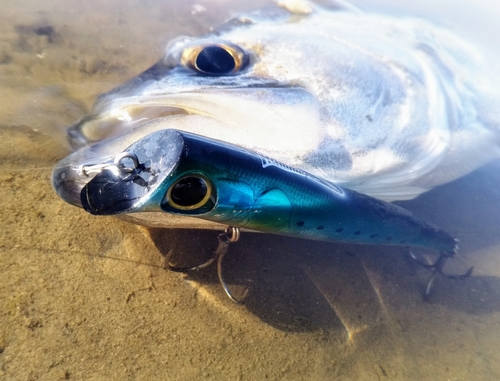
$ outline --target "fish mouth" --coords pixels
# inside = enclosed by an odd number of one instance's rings
[[[153,120],[179,115],[200,115],[236,125],[252,123],[247,117],[248,110],[261,110],[268,104],[276,104],[276,99],[302,99],[311,97],[303,89],[277,86],[273,84],[261,84],[253,87],[209,88],[194,89],[166,92],[159,90],[124,96],[120,93],[107,93],[98,98],[90,113],[68,128],[68,140],[74,150],[108,139],[135,128]],[[234,112],[239,109],[245,112]],[[235,101],[239,106],[235,107]]]
[[[98,100],[91,113],[68,128],[69,141],[75,150],[119,135],[155,120],[165,120],[173,117],[189,119],[193,116],[201,116],[212,119],[221,125],[219,129],[207,129],[203,124],[185,123],[181,126],[172,127],[182,130],[235,144],[248,143],[247,148],[271,150],[279,143],[281,152],[292,152],[299,147],[306,149],[317,147],[319,136],[323,134],[318,101],[309,92],[299,87],[256,86],[256,87],[214,88],[192,90],[170,93],[141,94],[137,96],[121,97],[116,93]],[[304,134],[304,126],[309,126],[309,134]]]
[[[117,107],[110,107],[104,112],[87,115],[71,126],[67,130],[69,142],[74,151],[82,147],[94,144],[103,140],[113,137],[156,119],[163,118],[175,115],[188,115],[191,113],[181,107],[163,106],[142,106],[139,104],[123,108]]]

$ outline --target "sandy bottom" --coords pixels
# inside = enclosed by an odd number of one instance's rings
[[[244,306],[231,303],[218,284],[214,266],[188,276],[164,270],[166,253],[173,252],[173,261],[195,261],[215,248],[217,232],[147,229],[112,218],[91,216],[60,201],[50,186],[50,167],[66,152],[63,144],[52,138],[66,125],[85,112],[96,95],[151,65],[160,55],[166,41],[179,34],[199,34],[229,15],[225,1],[198,2],[208,10],[197,14],[188,1],[183,4],[123,1],[66,2],[54,0],[40,4],[28,1],[4,7],[0,20],[0,81],[2,85],[0,112],[0,229],[0,378],[7,380],[130,380],[135,379],[200,380],[500,380],[500,191],[500,164],[494,163],[465,178],[434,191],[404,206],[446,229],[461,240],[461,256],[449,264],[449,271],[461,271],[475,265],[474,275],[465,281],[437,279],[433,295],[426,303],[421,297],[430,274],[407,258],[404,250],[384,247],[348,246],[245,233],[231,248],[224,265],[226,279],[235,293],[248,292]]]

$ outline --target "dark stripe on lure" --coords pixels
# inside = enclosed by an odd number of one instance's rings
[[[148,135],[127,148],[119,162],[109,162],[81,191],[81,202],[86,211],[98,215],[151,211],[187,215],[241,228],[308,239],[365,244],[377,244],[422,247],[438,250],[446,256],[453,256],[456,249],[456,240],[446,232],[428,223],[402,208],[336,185],[248,150],[216,140],[177,130],[163,130]],[[132,163],[131,156],[138,159],[136,163]]]

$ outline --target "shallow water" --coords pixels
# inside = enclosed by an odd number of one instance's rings
[[[433,296],[425,303],[420,296],[430,275],[406,257],[404,250],[384,247],[366,247],[318,243],[275,236],[244,234],[225,260],[226,281],[236,290],[249,289],[245,305],[237,306],[227,298],[217,282],[214,267],[188,276],[163,270],[165,254],[172,250],[178,259],[209,253],[216,243],[216,232],[146,229],[111,218],[91,216],[60,201],[50,187],[50,168],[66,151],[63,141],[55,139],[62,129],[88,110],[95,96],[147,68],[159,58],[167,41],[180,34],[199,35],[239,10],[257,7],[269,1],[117,1],[67,2],[52,0],[44,2],[22,1],[4,7],[0,20],[0,81],[3,85],[0,106],[0,136],[5,148],[0,153],[1,236],[0,241],[0,375],[9,380],[81,379],[98,380],[160,379],[255,380],[496,380],[500,379],[500,163],[492,163],[470,175],[402,205],[442,227],[461,240],[460,257],[449,264],[449,271],[460,271],[475,265],[474,276],[464,281],[437,279]],[[489,46],[488,36],[499,35],[494,19],[500,12],[483,3],[440,2],[439,10],[415,3],[403,6],[366,0],[360,3],[395,13],[416,14],[447,25],[482,45]]]

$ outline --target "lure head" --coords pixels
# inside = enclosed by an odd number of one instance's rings
[[[115,214],[114,210],[128,209],[137,203],[138,194],[146,194],[160,178],[167,176],[176,164],[182,144],[181,140],[174,130],[164,130],[143,139],[135,140],[134,136],[123,136],[105,141],[80,150],[67,157],[57,164],[52,173],[52,184],[59,196],[65,201],[75,206],[82,207],[82,191],[85,187],[95,189],[95,183],[109,175],[108,185],[97,193],[111,193],[118,204],[112,207],[104,202],[100,207],[97,199],[95,208],[90,207],[89,213],[94,209],[95,214]],[[126,194],[126,199],[120,199],[120,193]],[[126,146],[130,141],[135,141],[131,146]],[[138,182],[146,186],[137,186]]]
[[[65,201],[77,207],[83,208],[81,193],[84,187],[97,189],[96,182],[104,177],[103,172],[110,174],[115,173],[121,174],[122,181],[141,171],[140,176],[151,185],[143,195],[147,198],[153,186],[152,179],[147,178],[144,169],[152,171],[157,175],[166,176],[170,169],[165,166],[167,162],[173,164],[177,159],[175,146],[181,150],[183,137],[175,132],[173,127],[183,127],[184,123],[196,124],[208,129],[217,127],[217,123],[201,116],[193,115],[189,116],[174,116],[147,123],[123,134],[81,149],[75,152],[59,162],[55,167],[52,174],[52,184],[59,196]],[[136,199],[127,201],[128,207],[120,211],[118,205],[105,212],[104,206],[96,208],[88,207],[90,212],[96,214],[109,214],[120,213],[121,218],[139,224],[154,227],[216,229],[222,228],[207,220],[196,220],[178,215],[168,215],[164,213],[131,213],[137,210],[132,207],[140,201]],[[141,167],[137,167],[130,158],[135,155]],[[140,191],[135,187],[126,182],[129,190]],[[134,169],[133,173],[126,173],[127,168]],[[151,148],[153,144],[157,145],[156,151]],[[102,191],[109,191],[110,184]],[[151,165],[145,164],[151,158]],[[123,199],[119,204],[125,206]],[[113,189],[118,190],[118,184]],[[95,183],[89,184],[93,179]]]
[[[280,220],[283,215],[289,212],[290,202],[283,192],[275,190],[271,179],[283,168],[268,166],[266,172],[266,159],[258,154],[219,141],[172,129],[156,131],[138,140],[119,154],[95,161],[88,160],[77,166],[61,164],[55,170],[53,176],[54,187],[65,200],[83,208],[89,213],[100,215],[125,214],[143,212],[161,212],[189,216],[201,216],[205,219],[221,223],[236,219],[240,225],[252,219],[252,223],[263,224],[265,219]],[[91,151],[79,156],[92,157]],[[253,215],[258,207],[259,217]],[[65,181],[69,178],[73,179],[70,184]]]
[[[102,215],[124,214],[145,211],[149,212],[178,211],[182,214],[200,214],[213,208],[216,200],[216,193],[211,181],[200,169],[194,170],[179,167],[190,154],[191,148],[186,140],[186,134],[172,129],[167,129],[154,132],[140,139],[116,155],[92,159],[92,153],[96,151],[91,149],[79,153],[80,159],[86,158],[80,165],[67,165],[64,160],[55,169],[53,175],[54,187],[64,200],[81,207],[91,214]]]
[[[164,130],[150,134],[132,145],[113,159],[101,164],[96,165],[83,166],[83,170],[89,172],[97,169],[98,173],[82,188],[80,195],[80,201],[83,208],[90,213],[100,215],[108,215],[132,212],[141,210],[158,211],[161,201],[156,203],[152,202],[158,190],[178,165],[184,146],[183,137],[176,130]]]

